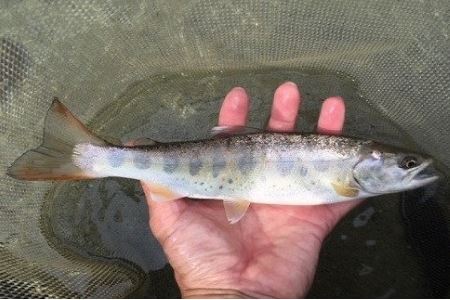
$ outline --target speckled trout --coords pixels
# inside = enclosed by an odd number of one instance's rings
[[[243,217],[250,203],[294,205],[314,205],[334,203],[412,189],[428,184],[439,177],[429,167],[433,160],[422,155],[379,144],[372,141],[325,135],[285,133],[258,133],[242,134],[243,127],[218,127],[213,131],[220,133],[211,139],[172,143],[155,143],[151,145],[130,147],[112,145],[94,135],[55,98],[46,118],[43,142],[41,146],[22,155],[8,170],[8,174],[14,178],[28,180],[67,180],[108,177],[113,176],[130,178],[147,181],[151,187],[151,198],[155,201],[168,201],[186,197],[202,199],[223,199],[227,218],[233,224]]]

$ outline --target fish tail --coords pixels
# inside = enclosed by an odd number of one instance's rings
[[[38,148],[28,151],[21,156],[8,168],[7,174],[14,178],[24,180],[54,180],[77,179],[83,179],[95,177],[75,165],[73,161],[73,154],[75,146],[78,144],[86,143],[98,145],[108,145],[105,141],[96,137],[74,116],[70,112],[57,98],[55,98],[46,116],[44,134],[42,143]]]

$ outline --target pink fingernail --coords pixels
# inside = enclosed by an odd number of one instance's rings
[[[291,81],[287,81],[289,82],[286,82],[282,85],[288,85],[292,86],[297,87],[297,84]]]
[[[231,90],[233,91],[240,92],[245,92],[245,89],[241,87],[235,87]]]

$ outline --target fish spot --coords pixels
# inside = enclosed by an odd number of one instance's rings
[[[255,167],[256,166],[256,162],[252,154],[253,153],[246,151],[248,152],[245,152],[239,157],[238,162],[238,168],[241,172],[242,174],[246,175],[250,173]]]
[[[212,169],[213,177],[218,177],[218,176],[223,169],[225,169],[226,165],[226,163],[225,159],[222,155],[216,154],[213,157]]]
[[[300,175],[304,177],[308,174],[308,169],[306,167],[302,166],[301,166],[299,170]]]
[[[191,160],[189,164],[189,173],[193,176],[197,175],[202,167],[202,161],[200,159],[196,158],[196,159]]]
[[[314,169],[320,172],[323,172],[328,170],[329,168],[329,162],[322,160],[318,160],[313,162]]]
[[[295,164],[296,163],[292,160],[288,159],[279,159],[281,160],[277,161],[277,169],[280,173],[282,176],[286,176],[291,173],[294,168]]]
[[[113,168],[117,168],[121,166],[124,161],[125,156],[125,152],[123,149],[117,148],[109,148],[107,152],[107,159],[109,163]]]
[[[164,165],[163,170],[167,173],[173,173],[178,168],[179,164],[179,159],[177,156],[173,155],[165,155],[164,160]]]
[[[223,185],[220,185],[219,188],[221,191],[223,189]]]
[[[147,169],[150,167],[151,161],[150,156],[149,158],[149,153],[145,152],[138,152],[133,154],[133,158],[132,158],[134,166],[139,169]]]
[[[233,183],[233,179],[229,178],[231,179],[228,179],[228,183],[231,184]]]

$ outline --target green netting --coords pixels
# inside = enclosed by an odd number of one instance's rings
[[[123,140],[146,135],[163,141],[206,137],[208,128],[214,125],[221,99],[232,86],[239,85],[246,87],[252,95],[251,125],[264,127],[274,88],[284,80],[293,80],[301,85],[304,101],[299,129],[313,131],[321,100],[331,95],[344,95],[349,106],[346,134],[375,138],[424,151],[434,156],[445,173],[450,166],[450,136],[449,41],[450,1],[227,1],[34,1],[0,1],[0,296],[93,297],[119,297],[128,295],[140,287],[147,278],[155,292],[154,285],[168,286],[165,277],[152,277],[152,272],[163,267],[165,262],[161,249],[147,230],[146,208],[138,184],[127,180],[109,179],[81,183],[19,182],[3,175],[6,169],[21,153],[40,144],[44,117],[53,97],[57,96],[92,129],[103,137]],[[398,208],[398,196],[370,202],[349,216],[332,235],[325,247],[322,262],[311,296],[373,296],[414,297],[422,294],[423,274],[413,250],[409,248]],[[353,221],[368,210],[372,211],[366,227],[354,227]],[[388,275],[380,270],[390,264],[394,266]],[[448,209],[448,202],[443,201],[442,207]],[[348,279],[347,283],[332,278]]]

